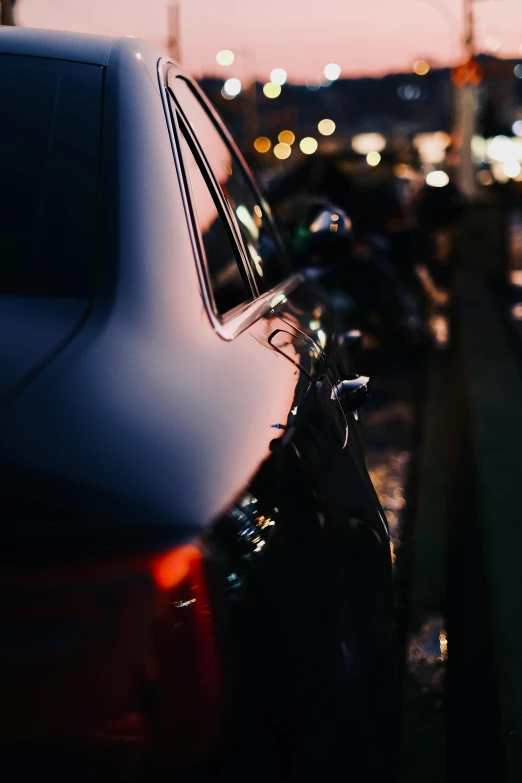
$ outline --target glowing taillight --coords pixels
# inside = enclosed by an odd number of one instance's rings
[[[127,778],[145,754],[162,765],[175,766],[206,754],[218,740],[224,699],[219,656],[202,553],[197,545],[189,544],[161,554],[45,570],[34,569],[2,576],[0,596],[0,628],[10,636],[0,653],[0,739],[8,743],[45,745],[62,760],[74,757],[72,764],[107,765]]]
[[[154,696],[154,702],[148,714],[147,732],[151,739],[154,754],[167,761],[172,758],[187,760],[198,756],[210,750],[217,740],[224,699],[220,661],[203,560],[199,548],[189,545],[154,561],[153,572],[157,587],[156,610],[152,635],[153,643],[147,674]]]

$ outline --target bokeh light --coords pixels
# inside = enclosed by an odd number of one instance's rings
[[[447,134],[441,133],[422,133],[416,135],[413,140],[413,145],[418,151],[422,162],[426,164],[438,164],[442,162],[446,155],[446,148],[450,140]]]
[[[514,69],[514,73],[515,75],[518,79],[522,79],[522,64],[517,64]]]
[[[426,184],[432,187],[441,188],[447,186],[449,182],[449,177],[447,173],[441,170],[436,170],[428,173],[426,177]]]
[[[281,93],[281,86],[272,82],[267,82],[263,87],[263,92],[266,97],[272,99],[277,98]]]
[[[269,151],[271,147],[271,142],[269,138],[264,136],[256,138],[254,142],[254,147],[258,153],[265,153]]]
[[[522,120],[518,120],[514,122],[512,126],[512,130],[513,134],[519,137],[522,137]]]
[[[219,51],[216,55],[216,60],[219,65],[226,66],[230,65],[234,62],[235,56],[231,50],[226,49]]]
[[[451,144],[451,136],[447,133],[443,131],[438,131],[433,134],[438,143],[445,148],[449,147]]]
[[[302,152],[308,155],[315,153],[318,147],[318,143],[316,139],[312,137],[306,137],[301,140],[299,145]]]
[[[241,81],[237,78],[230,78],[225,81],[223,88],[224,93],[231,98],[236,97],[241,91],[242,86]]]
[[[310,80],[310,79],[306,81],[306,86],[310,91],[315,92],[321,89],[322,84],[320,79],[316,79]]]
[[[379,152],[375,151],[370,151],[367,155],[366,160],[369,166],[376,166],[380,163],[381,159],[381,156]]]
[[[489,170],[481,170],[477,172],[476,178],[479,183],[480,184],[487,187],[493,184],[493,178]]]
[[[291,145],[295,142],[295,135],[292,131],[288,130],[284,130],[279,133],[278,138],[279,142]]]
[[[324,75],[326,79],[330,81],[334,81],[338,79],[341,72],[341,68],[338,64],[332,63],[325,65],[324,71]]]
[[[285,69],[281,68],[276,68],[271,71],[270,76],[270,81],[275,84],[280,86],[284,85],[287,79],[287,73]]]
[[[365,133],[355,135],[352,140],[352,147],[355,152],[361,155],[367,155],[368,153],[373,151],[380,152],[386,147],[386,140],[383,135],[376,133]]]
[[[290,145],[285,143],[279,143],[275,146],[273,151],[276,158],[283,160],[289,158],[291,154],[292,150]]]
[[[507,176],[512,179],[520,175],[522,168],[520,164],[517,160],[511,160],[504,163],[504,171]]]
[[[497,182],[504,183],[508,182],[509,178],[504,169],[504,163],[499,161],[494,161],[491,165],[491,171],[494,177]]]
[[[419,86],[412,84],[403,84],[398,87],[397,92],[398,95],[401,100],[410,101],[414,101],[420,99],[422,92]]]
[[[500,135],[487,140],[487,155],[490,161],[495,161],[503,163],[513,159],[515,156],[515,151],[510,138]]]
[[[413,69],[414,73],[420,76],[423,76],[429,73],[430,69],[430,66],[427,61],[423,60],[424,59],[420,59],[415,61],[413,65]]]
[[[403,179],[407,178],[409,173],[410,167],[403,163],[398,163],[393,168],[394,175],[399,178]]]
[[[487,143],[485,137],[478,135],[474,135],[471,140],[471,148],[472,158],[475,163],[478,164],[486,162],[487,158]]]
[[[323,135],[327,136],[332,135],[335,131],[336,127],[335,123],[330,119],[322,119],[318,124],[318,131]]]

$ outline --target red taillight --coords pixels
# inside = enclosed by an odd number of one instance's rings
[[[223,698],[220,662],[200,547],[190,544],[159,555],[47,571],[34,571],[3,577],[0,598],[0,627],[8,637],[0,650],[0,735],[3,740],[41,741],[94,752],[103,747],[102,760],[111,746],[125,748],[125,756],[136,761],[145,749],[160,761],[172,764],[206,754],[218,737]]]
[[[201,552],[196,546],[187,546],[154,561],[153,570],[158,590],[153,635],[153,647],[149,661],[148,677],[154,696],[154,703],[150,713],[148,732],[153,742],[155,755],[186,760],[193,758],[209,750],[216,740],[224,699],[220,661]]]

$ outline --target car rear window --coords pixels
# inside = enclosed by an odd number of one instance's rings
[[[32,57],[0,55],[0,295],[77,297],[86,298],[91,294],[96,251],[96,231],[101,125],[103,69],[94,65]]]

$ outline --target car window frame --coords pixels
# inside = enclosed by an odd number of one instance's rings
[[[193,151],[199,162],[203,164],[205,172],[204,176],[208,183],[212,182],[213,198],[220,204],[224,219],[226,218],[229,228],[232,232],[235,244],[241,256],[242,262],[246,268],[255,294],[254,298],[258,297],[261,293],[257,285],[251,261],[244,243],[238,221],[232,210],[228,201],[225,197],[205,152],[177,98],[167,82],[166,90],[178,118],[181,118],[183,125],[188,131],[191,140]]]
[[[178,149],[184,180],[184,185],[189,196],[189,209],[194,231],[197,237],[200,258],[204,266],[206,279],[213,305],[214,313],[217,318],[225,322],[252,303],[259,295],[253,276],[252,271],[245,258],[230,220],[228,205],[224,203],[221,193],[214,176],[202,152],[197,139],[185,117],[176,109],[175,115]],[[248,298],[232,309],[222,313],[218,310],[206,252],[199,222],[197,207],[190,176],[182,147],[182,138],[186,142],[204,180],[224,228],[236,261]]]
[[[168,95],[167,75],[170,70],[184,78],[199,95],[200,91],[187,74],[175,63],[166,57],[158,59],[157,69],[159,92],[162,102],[182,199],[202,293],[203,302],[209,319],[217,335],[227,342],[233,340],[288,297],[292,291],[305,282],[305,275],[299,271],[292,271],[282,282],[266,292],[257,294],[253,301],[248,302],[240,312],[233,312],[228,319],[219,318],[215,313],[212,300],[210,283],[199,245],[198,234],[194,229],[193,222],[190,216],[190,199],[184,183],[182,158],[180,154],[176,112],[172,112],[172,105]],[[213,124],[221,125],[221,120],[216,116]],[[265,199],[260,195],[262,205],[266,206]],[[236,147],[232,141],[233,150]]]
[[[175,73],[174,82],[178,80],[184,82],[204,112],[215,131],[229,151],[231,156],[242,175],[253,199],[262,208],[266,225],[276,248],[277,261],[281,274],[280,284],[291,274],[290,266],[287,252],[274,220],[273,220],[270,207],[260,190],[250,169],[246,163],[240,151],[216,112],[200,88],[183,73]],[[236,216],[224,194],[231,220],[238,234],[239,240],[248,263],[252,269],[252,274],[257,287],[261,291],[259,285],[262,281],[262,277],[257,274],[247,249],[243,234]],[[184,109],[173,88],[169,82],[167,73],[167,89],[172,96],[186,122],[191,126],[190,121]],[[222,192],[221,186],[217,183],[218,189]]]

